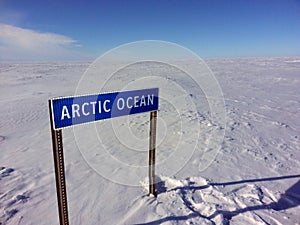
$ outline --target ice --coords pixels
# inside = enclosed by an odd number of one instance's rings
[[[215,224],[273,224],[291,225],[300,223],[300,190],[299,186],[300,170],[300,59],[296,57],[274,58],[209,59],[205,61],[214,73],[224,93],[226,116],[226,127],[222,127],[218,122],[212,120],[204,106],[199,114],[189,110],[190,104],[185,95],[177,96],[172,86],[165,85],[165,95],[174,99],[174,104],[181,105],[183,109],[178,115],[167,102],[162,101],[158,115],[158,143],[163,143],[157,147],[157,181],[158,197],[148,196],[147,178],[148,172],[147,168],[133,167],[147,164],[147,138],[149,126],[148,114],[140,114],[127,121],[120,119],[116,123],[120,128],[115,135],[119,135],[137,150],[131,151],[121,148],[117,138],[104,130],[110,128],[108,122],[101,123],[101,129],[97,127],[103,142],[96,142],[90,137],[94,129],[90,129],[91,125],[82,125],[86,134],[81,137],[88,152],[94,156],[94,160],[103,159],[103,170],[112,176],[124,176],[123,184],[114,182],[91,168],[83,156],[72,129],[63,130],[63,134],[70,224]],[[58,224],[58,216],[48,109],[48,98],[73,95],[80,78],[90,63],[86,62],[70,63],[0,63],[0,224],[39,224]],[[191,146],[196,136],[200,145],[193,151],[182,149],[192,154],[177,159],[178,165],[185,162],[181,168],[172,175],[176,164],[170,164],[166,158],[174,153],[174,147],[178,141],[185,146]],[[115,165],[105,163],[108,156],[113,156],[122,162],[128,160],[134,164],[130,173]],[[216,133],[225,129],[225,136],[218,154],[214,154],[213,148],[219,146],[207,144],[213,142],[212,133]],[[140,142],[130,141],[130,134],[126,131],[125,126],[131,127],[131,131],[143,141]],[[198,120],[201,129],[197,137],[192,125]],[[197,95],[189,95],[191,99],[205,104],[204,100]],[[189,87],[189,81],[176,79],[172,81]],[[168,76],[171,81],[174,71],[169,70]],[[104,146],[107,151],[107,156],[100,150]],[[179,130],[181,125],[191,129]],[[193,62],[186,62],[186,66],[192,66]],[[124,185],[127,181],[136,185]],[[169,137],[162,139],[167,132]]]

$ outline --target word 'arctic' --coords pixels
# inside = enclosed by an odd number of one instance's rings
[[[105,119],[144,112],[154,111],[158,109],[158,88],[151,89],[146,89],[130,91],[108,93],[73,97],[68,97],[52,99],[52,112],[55,129],[59,129],[72,126],[78,124],[86,123]]]

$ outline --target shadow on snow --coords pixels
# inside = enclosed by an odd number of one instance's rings
[[[300,205],[300,180],[299,180],[283,193],[280,198],[277,202],[272,203],[263,205],[251,206],[240,209],[233,211],[218,210],[213,214],[208,217],[202,215],[191,206],[187,199],[183,198],[183,200],[187,207],[193,212],[188,215],[184,216],[171,216],[165,217],[155,221],[145,223],[137,224],[135,225],[156,225],[164,223],[168,221],[182,221],[187,220],[191,218],[197,217],[201,217],[205,219],[211,220],[218,215],[222,215],[228,222],[233,217],[239,214],[251,211],[262,210],[268,210],[272,209],[277,211],[284,210],[295,207]],[[251,179],[236,181],[220,183],[210,183],[209,185],[205,185],[196,187],[191,186],[185,187],[178,187],[169,191],[177,190],[181,190],[182,195],[185,196],[187,190],[199,190],[207,188],[210,186],[222,186],[235,185],[245,183],[251,183],[269,181],[280,180],[285,179],[300,178],[300,175],[288,175],[290,176],[275,177],[256,179]],[[167,190],[163,181],[161,181],[159,177],[156,177],[157,185],[157,192],[158,194],[166,192]]]

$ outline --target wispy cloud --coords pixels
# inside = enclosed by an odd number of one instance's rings
[[[80,46],[78,42],[72,38],[63,35],[52,33],[45,33],[9,25],[5,24],[0,24],[0,53],[1,51],[0,58],[1,61],[34,61],[38,60],[42,61],[49,60],[53,61],[66,60],[79,60],[81,57],[86,59],[87,55],[80,52],[78,48]]]

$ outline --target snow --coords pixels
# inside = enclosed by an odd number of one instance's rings
[[[148,196],[147,178],[149,119],[148,113],[102,121],[98,123],[79,126],[74,129],[64,129],[63,133],[69,214],[70,224],[216,224],[257,224],[292,225],[300,223],[300,153],[300,59],[296,57],[275,58],[210,59],[206,61],[219,83],[224,95],[226,115],[226,126],[213,119],[208,103],[203,93],[195,89],[191,80],[186,80],[178,71],[171,67],[161,66],[153,69],[159,71],[164,68],[166,79],[161,79],[157,85],[163,97],[158,114],[157,155],[156,174],[158,197]],[[0,63],[0,224],[58,224],[58,217],[48,109],[48,98],[74,95],[80,80],[90,63]],[[132,77],[122,78],[122,73],[131,74],[150,73],[148,67],[155,64],[144,64],[139,67],[126,67],[109,82],[106,90],[118,88],[121,83]],[[219,147],[214,141],[214,135],[224,134],[224,138],[216,156],[214,149]],[[145,86],[145,81],[138,80],[125,87],[129,89],[137,89]],[[185,62],[187,67],[192,67],[194,62]],[[200,124],[200,128],[194,124]]]

